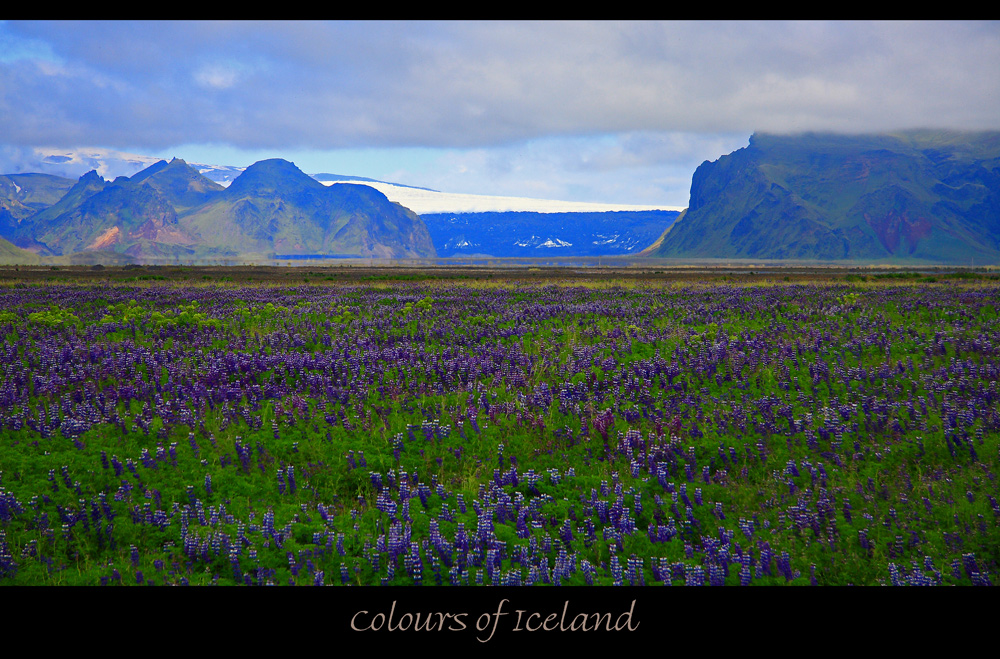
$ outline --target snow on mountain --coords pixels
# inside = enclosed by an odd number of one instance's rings
[[[449,239],[445,244],[445,248],[451,250],[466,250],[472,248],[479,247],[480,243],[475,243],[468,240],[463,236],[459,236]]]
[[[199,173],[224,187],[228,187],[244,170],[245,168],[229,166],[219,166],[196,163],[187,163],[192,167],[196,169]]]
[[[562,212],[594,212],[636,210],[684,210],[673,206],[661,205],[635,205],[580,202],[458,193],[450,193],[395,185],[391,183],[376,181],[355,181],[322,181],[325,185],[342,184],[361,184],[368,185],[382,192],[389,199],[419,214],[432,213],[464,213],[498,211],[527,211],[553,213]]]
[[[571,247],[572,243],[556,238],[547,238],[544,240],[539,236],[534,235],[525,239],[516,240],[513,244],[519,247],[548,248]]]
[[[535,247],[537,248],[546,247],[567,247],[572,246],[572,243],[567,242],[557,238],[554,240],[550,238]]]

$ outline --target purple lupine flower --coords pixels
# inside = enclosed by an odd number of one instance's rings
[[[683,564],[684,568],[684,578],[686,586],[703,586],[705,583],[705,574],[704,567],[700,565],[695,565]]]
[[[725,572],[722,566],[715,562],[711,562],[708,567],[709,574],[708,577],[710,586],[725,586]]]
[[[962,556],[962,563],[967,576],[971,579],[974,573],[979,573],[979,569],[975,557],[975,553],[964,553]]]
[[[889,565],[890,581],[893,586],[900,586],[905,585],[905,581],[901,577],[900,572],[898,566],[894,563],[890,562]]]
[[[751,567],[752,558],[748,551],[740,556],[739,561],[741,566],[740,573],[740,586],[749,586],[752,580],[752,572]]]
[[[0,529],[0,579],[13,578],[16,574],[18,570],[18,565],[14,560],[6,541],[6,531]]]

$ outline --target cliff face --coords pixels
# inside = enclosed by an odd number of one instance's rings
[[[839,260],[868,260],[962,264],[1000,262],[1000,133],[964,133],[919,131],[888,135],[853,136],[808,134],[795,136],[753,135],[748,146],[712,162],[703,163],[693,175],[689,209],[646,253],[655,256],[690,258],[737,258]]]

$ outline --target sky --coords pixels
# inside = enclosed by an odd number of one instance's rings
[[[752,132],[832,131],[854,133],[919,128],[1000,130],[1000,23],[987,21],[835,22],[386,21],[381,22],[0,21],[0,173],[17,172],[36,147],[68,150],[89,147],[217,165],[247,166],[269,156],[289,159],[305,172],[353,175],[452,192],[633,204],[687,205],[691,176],[698,165],[745,146]]]

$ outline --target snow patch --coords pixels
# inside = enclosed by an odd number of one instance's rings
[[[595,234],[597,238],[601,238],[604,240],[598,240],[592,241],[592,244],[597,245],[604,245],[611,244],[617,241],[619,234],[616,234],[608,238],[606,236],[599,234]]]
[[[519,247],[550,248],[570,247],[573,244],[558,238],[547,238],[543,241],[541,237],[533,235],[529,238],[516,241],[513,244]]]
[[[547,248],[554,247],[567,247],[572,246],[572,243],[567,242],[557,238],[556,240],[548,239],[544,242],[536,246],[536,248],[547,247]]]
[[[478,247],[479,243],[474,243],[462,237],[450,239],[445,245],[445,249],[456,249]]]

